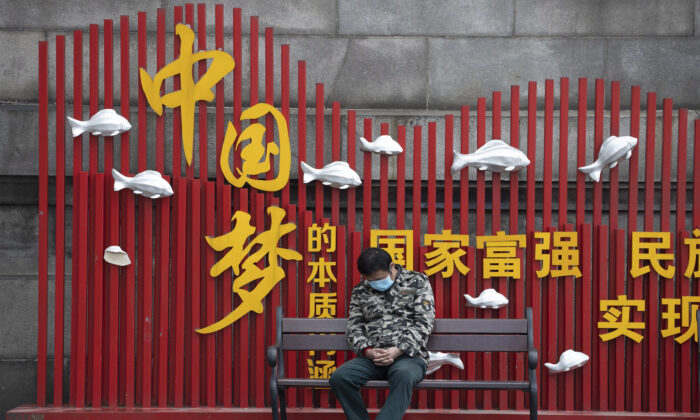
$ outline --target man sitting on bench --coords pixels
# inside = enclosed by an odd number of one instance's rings
[[[352,291],[346,335],[349,347],[359,356],[344,363],[331,375],[330,384],[348,420],[370,420],[358,389],[369,380],[389,380],[390,392],[376,420],[399,420],[410,404],[413,386],[424,378],[428,362],[427,341],[433,327],[435,315],[434,296],[426,274],[411,271],[392,263],[391,256],[384,250],[377,248],[367,248],[361,252],[357,262],[357,267],[363,279]]]

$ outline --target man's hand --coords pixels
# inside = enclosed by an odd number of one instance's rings
[[[367,354],[370,359],[373,360],[374,364],[380,366],[387,366],[393,363],[395,359],[402,355],[404,352],[396,347],[392,347],[385,349],[372,349],[367,351]]]

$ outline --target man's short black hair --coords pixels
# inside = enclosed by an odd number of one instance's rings
[[[366,248],[360,254],[357,261],[357,266],[358,270],[362,275],[367,276],[379,271],[390,271],[390,268],[392,261],[390,254],[384,250],[379,248]]]

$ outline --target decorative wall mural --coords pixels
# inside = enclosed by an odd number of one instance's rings
[[[587,175],[588,178],[599,183],[602,170],[606,167],[615,168],[620,161],[631,158],[632,151],[638,142],[637,138],[626,136],[619,137],[615,136],[610,136],[602,144],[598,154],[598,159],[591,164],[583,167],[579,167],[578,170]]]
[[[79,136],[85,132],[88,132],[96,136],[115,136],[130,130],[132,126],[127,119],[120,115],[113,109],[103,109],[94,114],[88,121],[81,121],[70,117],[66,117],[72,129],[72,136],[75,137]]]
[[[458,172],[466,166],[473,167],[483,171],[489,171],[501,173],[515,171],[528,166],[531,162],[524,153],[518,149],[510,146],[501,140],[494,139],[487,142],[473,153],[467,154],[463,154],[453,151],[454,155],[453,162],[451,169],[453,174]]]
[[[474,298],[468,294],[463,295],[467,301],[467,306],[471,306],[478,307],[484,309],[498,309],[508,304],[509,302],[507,298],[492,288],[489,288],[482,291],[480,295],[476,298]]]
[[[443,365],[448,364],[456,367],[461,370],[464,370],[464,365],[462,361],[457,353],[429,352],[429,359],[428,366],[426,372],[426,376],[433,373],[440,369]]]
[[[575,369],[584,365],[588,362],[589,356],[583,353],[569,349],[563,352],[560,356],[558,363],[554,364],[550,363],[543,364],[549,369],[551,375],[552,374],[564,372]]]
[[[119,191],[125,188],[131,189],[137,195],[142,195],[149,198],[154,199],[171,196],[174,194],[171,186],[162,176],[159,172],[151,170],[144,171],[138,174],[133,177],[129,177],[121,174],[116,169],[112,169],[112,174],[114,178],[114,191]]]
[[[352,187],[356,187],[362,184],[362,181],[357,173],[351,168],[347,162],[339,161],[330,163],[319,169],[314,168],[302,161],[300,163],[303,174],[303,182],[308,183],[316,180],[320,181],[324,185],[343,190]]]
[[[107,262],[114,265],[123,266],[131,265],[131,261],[127,253],[118,246],[114,245],[105,249],[103,258]]]
[[[371,143],[363,137],[360,137],[360,149],[363,151],[386,155],[397,155],[403,152],[403,149],[398,142],[388,135],[381,135]]]

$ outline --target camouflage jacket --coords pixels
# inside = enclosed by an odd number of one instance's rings
[[[353,288],[350,304],[350,309],[346,333],[346,339],[351,349],[358,355],[368,346],[380,348],[395,346],[411,357],[419,357],[428,365],[427,340],[432,330],[435,316],[434,297],[428,278],[424,274],[404,269],[396,264],[398,272],[392,286],[384,292],[377,291],[370,286],[368,281],[364,280]]]

